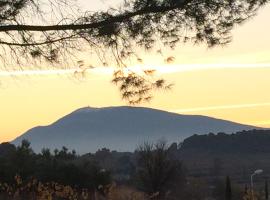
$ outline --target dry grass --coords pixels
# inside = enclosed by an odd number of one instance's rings
[[[71,186],[67,186],[54,182],[46,183],[42,183],[35,179],[33,179],[27,182],[23,181],[20,176],[15,176],[14,184],[0,183],[0,200],[147,200],[147,196],[143,193],[137,190],[130,187],[124,186],[118,186],[114,184],[99,187],[100,191],[94,190],[94,191],[86,188],[82,189],[72,188]]]

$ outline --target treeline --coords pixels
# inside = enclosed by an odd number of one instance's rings
[[[52,151],[44,148],[39,154],[33,151],[29,142],[24,140],[18,147],[8,143],[0,144],[0,199],[11,199],[18,189],[16,183],[21,182],[19,191],[23,191],[30,184],[34,185],[32,191],[39,191],[38,187],[41,183],[43,188],[50,188],[46,194],[52,195],[52,199],[67,199],[53,197],[53,194],[58,194],[54,188],[61,188],[65,191],[66,186],[70,186],[69,193],[84,194],[89,193],[93,195],[97,192],[105,197],[110,193],[107,189],[116,184],[126,189],[120,189],[122,194],[129,192],[141,196],[140,200],[145,199],[191,199],[198,200],[205,199],[210,197],[217,200],[236,200],[241,199],[245,196],[249,198],[251,194],[249,186],[249,178],[256,168],[263,165],[254,165],[258,154],[251,160],[248,156],[248,161],[252,166],[247,165],[243,162],[244,156],[232,158],[236,152],[268,152],[270,135],[267,130],[263,131],[252,130],[240,132],[235,134],[227,135],[223,133],[199,136],[195,135],[186,139],[183,143],[167,145],[163,140],[155,143],[144,143],[134,152],[118,152],[103,148],[94,153],[79,155],[74,151],[70,151],[65,146],[61,149]],[[257,186],[255,194],[263,199],[268,192],[267,173],[267,167],[269,163],[265,157],[259,157],[265,159],[264,176],[260,177],[260,182]],[[246,167],[243,174],[241,170],[242,164]],[[264,181],[267,186],[267,191],[264,187]],[[26,192],[27,200],[30,193]],[[214,156],[210,153],[204,152],[214,152]],[[74,199],[80,199],[77,195]],[[241,173],[244,178],[239,177]],[[259,180],[257,176],[255,181]],[[122,199],[118,196],[118,200]]]
[[[177,150],[178,159],[182,160],[185,164],[189,171],[189,175],[199,177],[213,181],[217,178],[220,178],[229,175],[233,178],[233,181],[243,185],[250,183],[250,175],[257,169],[263,169],[264,171],[262,175],[256,177],[255,181],[262,186],[265,180],[270,177],[270,130],[250,130],[248,131],[243,131],[231,134],[219,133],[216,134],[210,133],[206,135],[194,135],[184,140],[179,146]]]
[[[146,195],[150,196],[154,194],[161,198],[165,198],[169,190],[171,194],[176,194],[180,185],[185,183],[185,177],[181,162],[172,156],[166,143],[161,141],[154,144],[144,143],[134,154],[117,153],[106,149],[98,150],[95,154],[77,155],[75,151],[70,151],[64,147],[60,150],[55,150],[52,152],[48,149],[44,149],[38,154],[34,153],[28,141],[24,140],[19,146],[15,147],[14,145],[7,143],[0,145],[0,198],[2,193],[6,195],[10,194],[13,195],[12,190],[16,194],[16,188],[13,188],[14,184],[20,182],[18,191],[25,191],[29,184],[34,185],[32,191],[39,191],[38,187],[41,185],[45,188],[50,188],[54,187],[55,183],[81,189],[85,188],[89,191],[103,193],[105,194],[104,188],[113,183],[124,184],[136,189]],[[117,174],[126,174],[126,176],[117,176]],[[40,184],[33,184],[33,182],[40,182]],[[5,195],[4,199],[9,198]],[[24,182],[25,186],[22,186]]]
[[[156,143],[146,143],[142,145],[133,153],[121,153],[104,149],[98,150],[95,154],[77,155],[75,151],[70,151],[64,147],[60,150],[52,151],[45,149],[39,154],[34,153],[28,141],[23,141],[20,145],[16,147],[12,144],[6,143],[0,145],[0,199],[52,199],[56,200],[65,199],[96,199],[96,192],[104,199],[126,200],[131,199],[145,200],[154,199],[203,199],[209,197],[213,197],[222,200],[226,197],[226,190],[225,177],[216,181],[214,189],[206,180],[189,177],[186,169],[175,153],[178,148],[177,144],[167,145],[163,140]],[[235,187],[233,183],[230,189],[233,195],[231,199],[238,199],[244,195],[244,188]],[[116,185],[117,193],[112,189]]]
[[[249,131],[245,131],[239,132],[232,134],[220,133],[216,134],[210,133],[207,135],[195,135],[188,138],[183,142],[181,147],[181,151],[196,150],[205,152],[220,153],[243,153],[247,154],[254,153],[270,153],[270,130],[251,130]]]
[[[93,161],[87,161],[79,162],[78,158],[79,158],[75,151],[69,152],[67,148],[64,147],[60,150],[55,150],[52,154],[49,149],[44,149],[39,155],[33,152],[28,141],[24,140],[18,147],[7,143],[0,145],[0,178],[1,182],[12,183],[14,182],[14,177],[18,175],[24,180],[35,178],[43,182],[55,181],[62,184],[81,187],[96,188],[100,185],[110,184],[111,179],[110,172],[102,170],[99,164]]]

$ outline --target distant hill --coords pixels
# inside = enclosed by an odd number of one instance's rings
[[[249,182],[250,175],[257,169],[263,169],[264,173],[260,178],[270,177],[270,130],[251,130],[249,131],[244,131],[233,134],[227,134],[223,133],[203,135],[194,135],[184,140],[181,146],[177,151],[180,160],[184,162],[190,173],[196,176],[221,176],[232,175],[235,179],[243,181],[243,183]]]
[[[34,150],[38,152],[45,146],[51,149],[60,148],[64,145],[70,149],[74,149],[79,153],[93,152],[100,148],[105,147],[113,150],[122,151],[132,151],[136,149],[137,145],[145,141],[155,141],[162,138],[166,138],[169,142],[180,141],[194,134],[203,134],[211,132],[215,133],[220,132],[232,133],[237,131],[254,129],[255,127],[218,119],[203,116],[189,115],[182,115],[148,108],[134,107],[118,107],[96,108],[87,107],[79,109],[64,117],[49,126],[36,127],[23,134],[11,143],[18,145],[24,139],[29,140]]]
[[[233,134],[229,134],[221,133],[215,134],[211,133],[207,135],[194,135],[184,140],[180,150],[187,152],[188,151],[194,151],[210,153],[215,154],[226,154],[233,153],[231,154],[240,153],[244,154],[259,153],[270,153],[270,130],[251,130],[247,131],[244,131]]]

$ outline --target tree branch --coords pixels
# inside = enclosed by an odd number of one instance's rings
[[[162,13],[173,10],[177,9],[186,5],[186,3],[182,3],[174,6],[156,6],[148,7],[144,9],[137,11],[133,12],[129,12],[124,14],[117,15],[101,21],[100,22],[96,22],[83,24],[78,24],[56,25],[40,26],[30,25],[4,25],[0,26],[0,32],[21,31],[45,32],[52,31],[62,31],[73,30],[71,31],[81,30],[92,29],[105,26],[114,23],[120,23],[137,16],[145,15],[149,14]]]
[[[45,41],[43,42],[27,43],[23,43],[9,42],[1,41],[0,39],[0,44],[11,46],[29,47],[30,46],[38,46],[51,44],[59,42],[66,40],[71,39],[75,37],[75,35],[73,35],[66,37],[62,37],[58,39]]]

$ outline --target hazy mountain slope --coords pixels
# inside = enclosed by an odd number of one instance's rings
[[[270,174],[270,133],[270,129],[266,130],[254,130],[238,132],[234,134],[223,134],[221,133],[216,135],[212,134],[204,135],[195,135],[185,139],[180,148],[177,152],[180,160],[183,162],[189,171],[189,174],[202,177],[207,177],[211,176],[215,178],[218,176],[227,176],[228,174],[243,183],[249,182],[250,175],[254,172],[255,169],[262,169],[264,170],[262,178],[268,177]]]
[[[106,108],[84,108],[77,110],[70,114],[60,119],[51,125],[43,127],[35,127],[13,141],[14,144],[19,144],[22,139],[28,139],[31,143],[35,151],[39,151],[44,147],[48,147],[52,149],[60,148],[64,145],[81,153],[95,151],[99,148],[105,147],[120,151],[131,151],[135,149],[139,143],[148,140],[153,141],[161,138],[165,138],[169,141],[181,141],[185,138],[194,134],[203,134],[211,132],[221,132],[231,133],[236,131],[253,129],[254,127],[208,117],[200,116],[181,115],[153,109],[133,107],[110,107]]]

